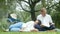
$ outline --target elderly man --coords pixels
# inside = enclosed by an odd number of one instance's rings
[[[54,24],[50,15],[47,14],[47,12],[46,8],[42,8],[41,10],[41,14],[37,16],[37,20],[40,20],[41,21],[41,25],[39,26],[43,29],[40,31],[52,30],[55,28]],[[34,27],[39,28],[37,25]],[[39,29],[39,30],[40,30],[41,29]]]

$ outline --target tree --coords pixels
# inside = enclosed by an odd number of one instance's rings
[[[54,6],[56,6],[55,11],[52,15],[52,17],[55,23],[56,23],[56,27],[59,28],[60,28],[60,1]]]
[[[15,1],[17,0],[0,0],[0,19],[4,18],[2,17],[7,17],[7,13],[12,12],[14,9],[15,11],[16,4],[15,6],[16,2]]]
[[[31,15],[32,20],[35,20],[36,19],[35,12],[39,11],[34,9],[36,8],[35,7],[38,2],[40,2],[40,0],[30,0],[26,1],[24,0],[20,0],[21,1],[19,2],[19,0],[17,2],[18,2],[24,11],[29,12]],[[28,4],[30,8],[30,10],[28,10],[24,9],[21,3],[20,2],[22,2],[22,1]]]
[[[14,12],[16,9],[16,0],[0,0],[0,29],[3,30],[1,29],[6,30],[4,29],[9,27],[9,23],[7,21],[7,14],[10,12]]]

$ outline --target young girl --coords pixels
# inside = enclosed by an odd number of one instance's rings
[[[33,31],[37,31],[39,30],[34,27],[36,24],[39,24],[39,21],[37,20],[35,21],[30,21],[26,23],[20,22],[17,23],[10,26],[9,29],[11,31],[30,31],[28,32]]]

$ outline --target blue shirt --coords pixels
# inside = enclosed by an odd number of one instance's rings
[[[13,23],[16,22],[14,23],[21,22],[20,20],[12,18],[8,18],[8,21],[11,23]]]

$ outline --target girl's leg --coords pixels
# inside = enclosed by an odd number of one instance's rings
[[[10,32],[11,31],[15,31],[14,32],[20,31],[20,28],[11,28]]]

